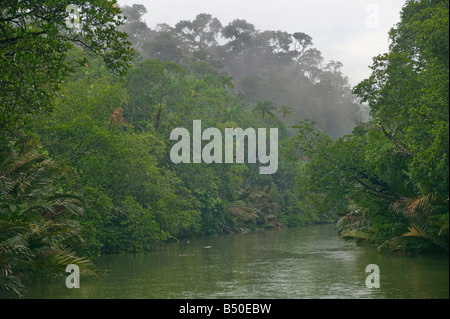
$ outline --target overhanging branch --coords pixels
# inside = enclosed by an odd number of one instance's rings
[[[400,152],[406,155],[412,159],[414,158],[414,155],[410,152],[396,140],[394,138],[391,134],[390,135],[379,121],[378,125],[385,136],[388,138],[399,148]]]

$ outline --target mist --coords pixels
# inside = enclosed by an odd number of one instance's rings
[[[350,133],[357,123],[367,116],[352,94],[349,81],[342,71],[343,64],[339,61],[327,60],[314,45],[314,38],[300,30],[292,33],[281,30],[259,30],[249,21],[237,18],[225,25],[217,18],[207,13],[200,13],[192,20],[182,20],[173,25],[162,23],[151,29],[142,18],[147,12],[145,5],[122,6],[122,11],[128,18],[127,23],[123,28],[135,48],[143,59],[156,59],[177,63],[194,75],[213,75],[222,74],[224,79],[223,86],[229,86],[231,90],[245,102],[245,107],[251,108],[259,101],[270,101],[278,108],[284,106],[285,110],[281,117],[287,126],[291,126],[307,118],[317,123],[318,128],[328,132],[333,137],[339,137]]]

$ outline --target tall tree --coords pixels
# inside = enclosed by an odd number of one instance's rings
[[[391,43],[389,53],[377,56],[374,61],[370,78],[360,83],[355,89],[355,93],[365,102],[369,103],[371,114],[388,141],[396,146],[398,152],[410,158],[409,173],[419,192],[425,195],[431,193],[444,197],[448,197],[449,183],[448,171],[449,159],[449,95],[448,86],[449,82],[448,1],[408,1],[402,12],[401,21],[390,33]]]
[[[283,119],[288,115],[292,114],[292,109],[291,107],[286,105],[282,105],[279,109],[279,112],[282,113]]]
[[[120,30],[128,35],[128,39],[132,44],[135,49],[139,50],[142,46],[148,39],[150,35],[151,31],[148,27],[145,21],[142,20],[142,17],[148,12],[144,5],[138,4],[134,4],[131,6],[125,6],[121,7],[121,11],[126,18],[126,23],[120,26]]]
[[[342,237],[374,241],[381,248],[412,251],[428,249],[448,250],[449,190],[449,113],[448,86],[449,80],[448,57],[448,1],[408,1],[402,11],[400,23],[390,31],[391,44],[388,53],[379,56],[374,59],[371,76],[359,84],[354,91],[362,101],[369,104],[372,118],[370,122],[358,125],[350,135],[331,141],[314,134],[311,126],[304,123],[298,127],[300,133],[291,141],[301,146],[293,148],[308,158],[301,170],[298,186],[305,199],[305,203],[313,209],[328,212],[338,209],[341,216],[338,228]],[[331,78],[340,68],[339,63],[331,63],[324,69],[320,83],[325,89],[340,95],[345,86],[336,86],[339,82]],[[294,144],[287,144],[289,149]]]
[[[178,35],[181,41],[190,51],[197,50],[204,50],[209,47],[217,44],[217,36],[222,29],[222,24],[217,18],[213,18],[210,14],[200,14],[192,21],[181,21],[176,24],[175,29],[176,34]]]

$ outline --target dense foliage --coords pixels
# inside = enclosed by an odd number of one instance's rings
[[[372,75],[354,88],[355,94],[370,106],[371,120],[356,127],[352,134],[333,141],[313,129],[312,123],[301,123],[297,137],[290,141],[289,152],[294,156],[298,151],[309,158],[299,177],[299,187],[309,208],[315,211],[332,212],[342,215],[337,225],[341,237],[376,243],[382,249],[405,251],[439,250],[448,252],[449,242],[449,205],[448,201],[449,185],[449,96],[448,1],[408,1],[401,14],[401,21],[390,33],[390,51],[373,59]]]
[[[320,51],[312,47],[312,38],[302,32],[260,31],[244,20],[236,20],[224,27],[218,19],[206,14],[199,14],[194,21],[181,21],[173,27],[163,24],[153,31],[140,19],[146,10],[142,5],[120,8],[111,0],[71,1],[81,8],[81,30],[74,31],[67,24],[66,1],[10,1],[2,4],[0,11],[0,111],[0,295],[24,294],[24,285],[43,274],[63,274],[65,264],[76,263],[82,266],[83,274],[97,275],[89,260],[106,253],[140,252],[152,250],[167,242],[205,234],[247,231],[259,227],[287,227],[319,222],[337,222],[341,237],[374,242],[390,248],[448,248],[448,46],[441,42],[448,34],[448,3],[444,1],[408,2],[402,14],[402,21],[391,33],[392,45],[389,53],[375,58],[372,76],[356,87],[353,92],[371,108],[371,121],[363,123],[364,115],[337,61],[324,63]],[[170,132],[181,126],[192,132],[192,120],[202,120],[202,128],[279,128],[280,154],[278,170],[274,175],[259,175],[259,164],[173,164],[169,156],[172,144]]]
[[[125,20],[113,1],[70,1],[81,9],[82,24],[80,30],[73,30],[74,20],[66,9],[69,1],[15,1],[0,1],[0,187],[0,296],[21,296],[25,291],[24,287],[33,279],[44,276],[61,275],[68,264],[75,263],[80,267],[83,275],[97,275],[91,263],[75,250],[88,250],[82,236],[84,227],[78,219],[87,212],[84,198],[65,181],[72,179],[71,168],[62,162],[55,162],[41,145],[32,128],[38,117],[47,117],[53,108],[54,100],[66,77],[70,74],[72,66],[67,58],[68,53],[74,46],[88,50],[101,58],[105,67],[119,74],[124,74],[129,67],[133,52],[125,34],[116,30]]]

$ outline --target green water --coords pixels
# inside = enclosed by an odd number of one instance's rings
[[[170,244],[156,252],[137,255],[116,255],[100,257],[95,263],[101,269],[107,271],[97,281],[81,280],[79,289],[68,289],[65,285],[65,277],[58,283],[47,285],[42,284],[33,286],[26,298],[162,298],[282,298],[286,299],[299,298],[449,298],[449,257],[434,256],[410,257],[388,256],[379,254],[374,248],[362,247],[337,239],[333,225],[320,225],[281,230],[259,231],[239,235],[210,237]],[[365,272],[367,264],[377,264],[380,270],[380,288],[366,288],[366,277],[370,274]]]

